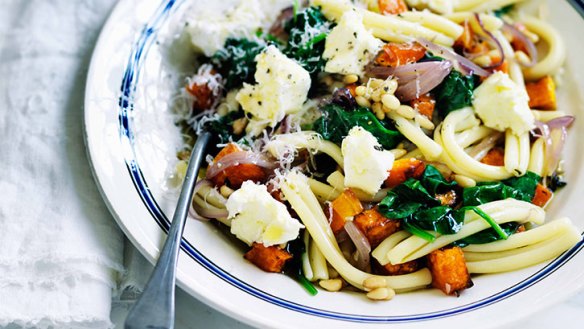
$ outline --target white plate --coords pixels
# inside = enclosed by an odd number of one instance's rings
[[[175,127],[169,104],[173,104],[180,77],[177,73],[187,70],[192,57],[179,33],[183,24],[182,17],[190,4],[185,1],[152,1],[124,0],[117,5],[102,32],[95,50],[87,81],[85,118],[86,140],[94,172],[104,198],[120,226],[138,249],[152,262],[156,259],[163,242],[177,194],[169,180],[176,161],[175,154],[182,144],[179,130]],[[391,302],[371,302],[361,294],[345,292],[339,293],[320,292],[312,298],[294,281],[283,275],[265,273],[241,258],[243,251],[213,225],[190,220],[185,230],[178,272],[178,284],[195,297],[231,316],[250,324],[263,327],[317,328],[330,327],[378,327],[383,324],[391,324],[396,328],[422,328],[447,326],[451,328],[483,328],[497,326],[534,312],[569,296],[584,285],[584,255],[582,243],[550,262],[512,273],[478,276],[473,279],[475,286],[463,292],[459,298],[449,297],[434,289],[398,295]],[[583,154],[575,141],[584,139],[584,112],[581,98],[582,90],[574,81],[584,81],[584,67],[579,60],[584,48],[578,32],[584,31],[584,21],[566,1],[554,1],[549,18],[562,33],[569,47],[565,78],[560,90],[560,107],[578,117],[571,130],[566,152],[567,187],[558,194],[549,213],[550,219],[562,215],[570,216],[580,230],[584,230],[584,208],[579,204],[584,191]]]

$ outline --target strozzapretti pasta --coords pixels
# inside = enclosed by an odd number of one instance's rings
[[[547,219],[544,209],[558,188],[564,186],[561,153],[573,117],[557,107],[554,81],[566,55],[560,36],[547,22],[523,12],[520,0],[405,1],[401,0],[357,1],[332,0],[294,1],[244,0],[224,13],[221,21],[201,16],[185,27],[200,55],[198,72],[188,79],[185,92],[192,105],[185,122],[192,134],[204,129],[214,133],[215,139],[207,170],[198,183],[190,214],[196,219],[217,221],[248,248],[243,257],[265,271],[288,273],[314,294],[314,284],[333,292],[352,286],[375,300],[388,300],[400,292],[432,287],[454,296],[471,287],[473,273],[498,273],[531,266],[556,257],[581,240],[581,235],[568,218]]]

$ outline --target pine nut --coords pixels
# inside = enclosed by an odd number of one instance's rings
[[[408,152],[404,149],[401,149],[398,148],[390,150],[394,156],[395,159],[398,159],[404,156]]]
[[[371,291],[380,288],[386,288],[387,286],[387,282],[384,278],[377,276],[373,276],[364,280],[363,285],[366,291]]]
[[[415,115],[416,117],[416,112],[412,107],[405,105],[400,105],[396,110],[397,114],[405,118],[410,119],[414,119]]]
[[[415,121],[421,128],[429,130],[434,130],[435,127],[433,123],[425,116],[420,114],[416,114],[415,119]]]
[[[370,79],[368,83],[368,87],[372,88],[376,88],[380,87],[383,81],[384,80],[373,78],[371,79]]]
[[[354,74],[350,74],[345,76],[344,77],[343,82],[346,84],[350,84],[354,83],[358,81],[358,76]]]
[[[392,299],[395,295],[395,291],[393,289],[384,287],[386,288],[377,288],[367,293],[367,297],[373,300],[388,300]]]
[[[365,96],[366,92],[367,92],[367,88],[364,86],[358,86],[357,88],[356,86],[355,92],[357,96]]]
[[[384,94],[381,100],[384,106],[388,108],[390,110],[397,110],[397,108],[401,105],[399,99],[395,96],[392,94]]]
[[[385,80],[382,87],[385,93],[392,94],[394,94],[397,89],[398,85],[398,84],[397,80],[393,79],[387,79],[389,80]]]
[[[482,56],[477,57],[472,61],[476,64],[480,66],[487,66],[491,65],[492,61],[490,56],[486,55],[482,55]]]
[[[515,57],[515,58],[520,64],[527,65],[531,62],[531,59],[522,51],[517,51],[514,53]]]
[[[342,280],[340,279],[329,279],[327,280],[321,280],[319,281],[319,285],[324,289],[331,292],[335,292],[341,290],[342,286]]]
[[[380,102],[381,100],[381,89],[375,89],[372,93],[370,99],[375,102]]]
[[[367,107],[367,108],[371,107],[371,104],[369,100],[362,96],[356,96],[355,99],[358,105],[362,107]]]
[[[385,118],[385,113],[381,104],[377,102],[372,105],[372,110],[373,112],[379,120],[384,120]]]
[[[233,126],[233,132],[235,135],[239,135],[243,132],[246,127],[248,123],[248,119],[244,117],[241,118],[233,121],[232,128]]]

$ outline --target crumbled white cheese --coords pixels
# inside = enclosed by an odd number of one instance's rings
[[[296,62],[282,54],[279,49],[272,45],[267,47],[265,51],[257,55],[255,59],[257,63],[255,77],[257,84],[251,85],[246,83],[236,96],[237,101],[241,104],[243,110],[251,116],[247,132],[256,135],[267,126],[273,127],[285,117],[285,115],[300,111],[304,102],[306,101],[311,82],[309,73]]]
[[[529,131],[534,127],[534,118],[528,104],[529,98],[524,88],[518,85],[506,74],[502,72],[496,72],[485,79],[479,87],[475,89],[474,94],[473,105],[476,113],[483,122],[485,126],[501,131],[509,129],[515,134],[519,135]]]
[[[250,246],[254,242],[262,243],[265,246],[269,246],[282,244],[294,239],[298,236],[300,229],[304,227],[299,221],[291,217],[285,205],[277,201],[269,194],[265,185],[260,185],[256,184],[251,181],[247,181],[242,184],[241,188],[232,193],[225,204],[228,211],[228,217],[231,221],[231,233]]]
[[[348,135],[343,139],[341,149],[344,161],[344,169],[345,173],[344,186],[358,188],[370,194],[374,194],[378,192],[382,183],[389,175],[389,170],[393,167],[394,157],[390,151],[383,150],[375,137],[369,132],[358,126],[351,129]]]
[[[257,0],[243,0],[230,12],[226,13],[222,11],[212,11],[202,9],[198,15],[188,20],[188,25],[186,28],[191,37],[191,42],[197,50],[202,52],[208,57],[212,55],[217,51],[223,48],[226,40],[230,37],[244,37],[252,35],[257,29],[261,27],[263,21],[266,19],[265,14]]]
[[[342,15],[337,25],[331,31],[326,39],[323,56],[327,61],[324,70],[329,73],[352,74],[356,74],[360,76],[364,75],[364,66],[371,61],[383,44],[382,41],[374,37],[371,32],[366,29],[363,23],[363,18],[361,14],[354,10],[349,10]]]

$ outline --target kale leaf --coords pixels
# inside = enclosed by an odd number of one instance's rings
[[[265,44],[243,38],[240,39],[231,38],[227,39],[223,49],[219,50],[211,57],[211,61],[219,71],[222,76],[226,79],[225,88],[228,90],[241,87],[244,82],[249,83],[253,83],[256,69],[255,57],[266,47]]]
[[[211,132],[213,140],[209,145],[223,144],[235,140],[239,139],[243,135],[235,135],[233,129],[233,125],[234,121],[244,116],[244,112],[240,110],[241,111],[232,111],[224,116],[215,116],[208,119],[203,123],[205,130]]]
[[[434,90],[436,98],[436,107],[441,115],[444,117],[451,112],[463,108],[472,104],[473,91],[477,83],[476,76],[472,75],[466,76],[456,70],[452,70],[449,74]]]
[[[313,129],[321,134],[324,139],[337,143],[341,143],[344,137],[348,135],[349,130],[355,126],[360,126],[372,134],[385,149],[390,149],[396,146],[401,139],[401,134],[396,131],[388,129],[382,122],[378,120],[372,112],[366,108],[359,108],[352,110],[346,110],[337,104],[330,103],[321,108],[322,116],[314,122]]]
[[[325,45],[325,40],[331,28],[332,23],[328,21],[319,9],[315,7],[309,7],[301,11],[296,12],[294,17],[285,24],[285,30],[289,35],[287,45],[283,51],[287,56],[294,59],[306,70],[311,74],[315,74],[321,72],[326,62],[322,57]]]

